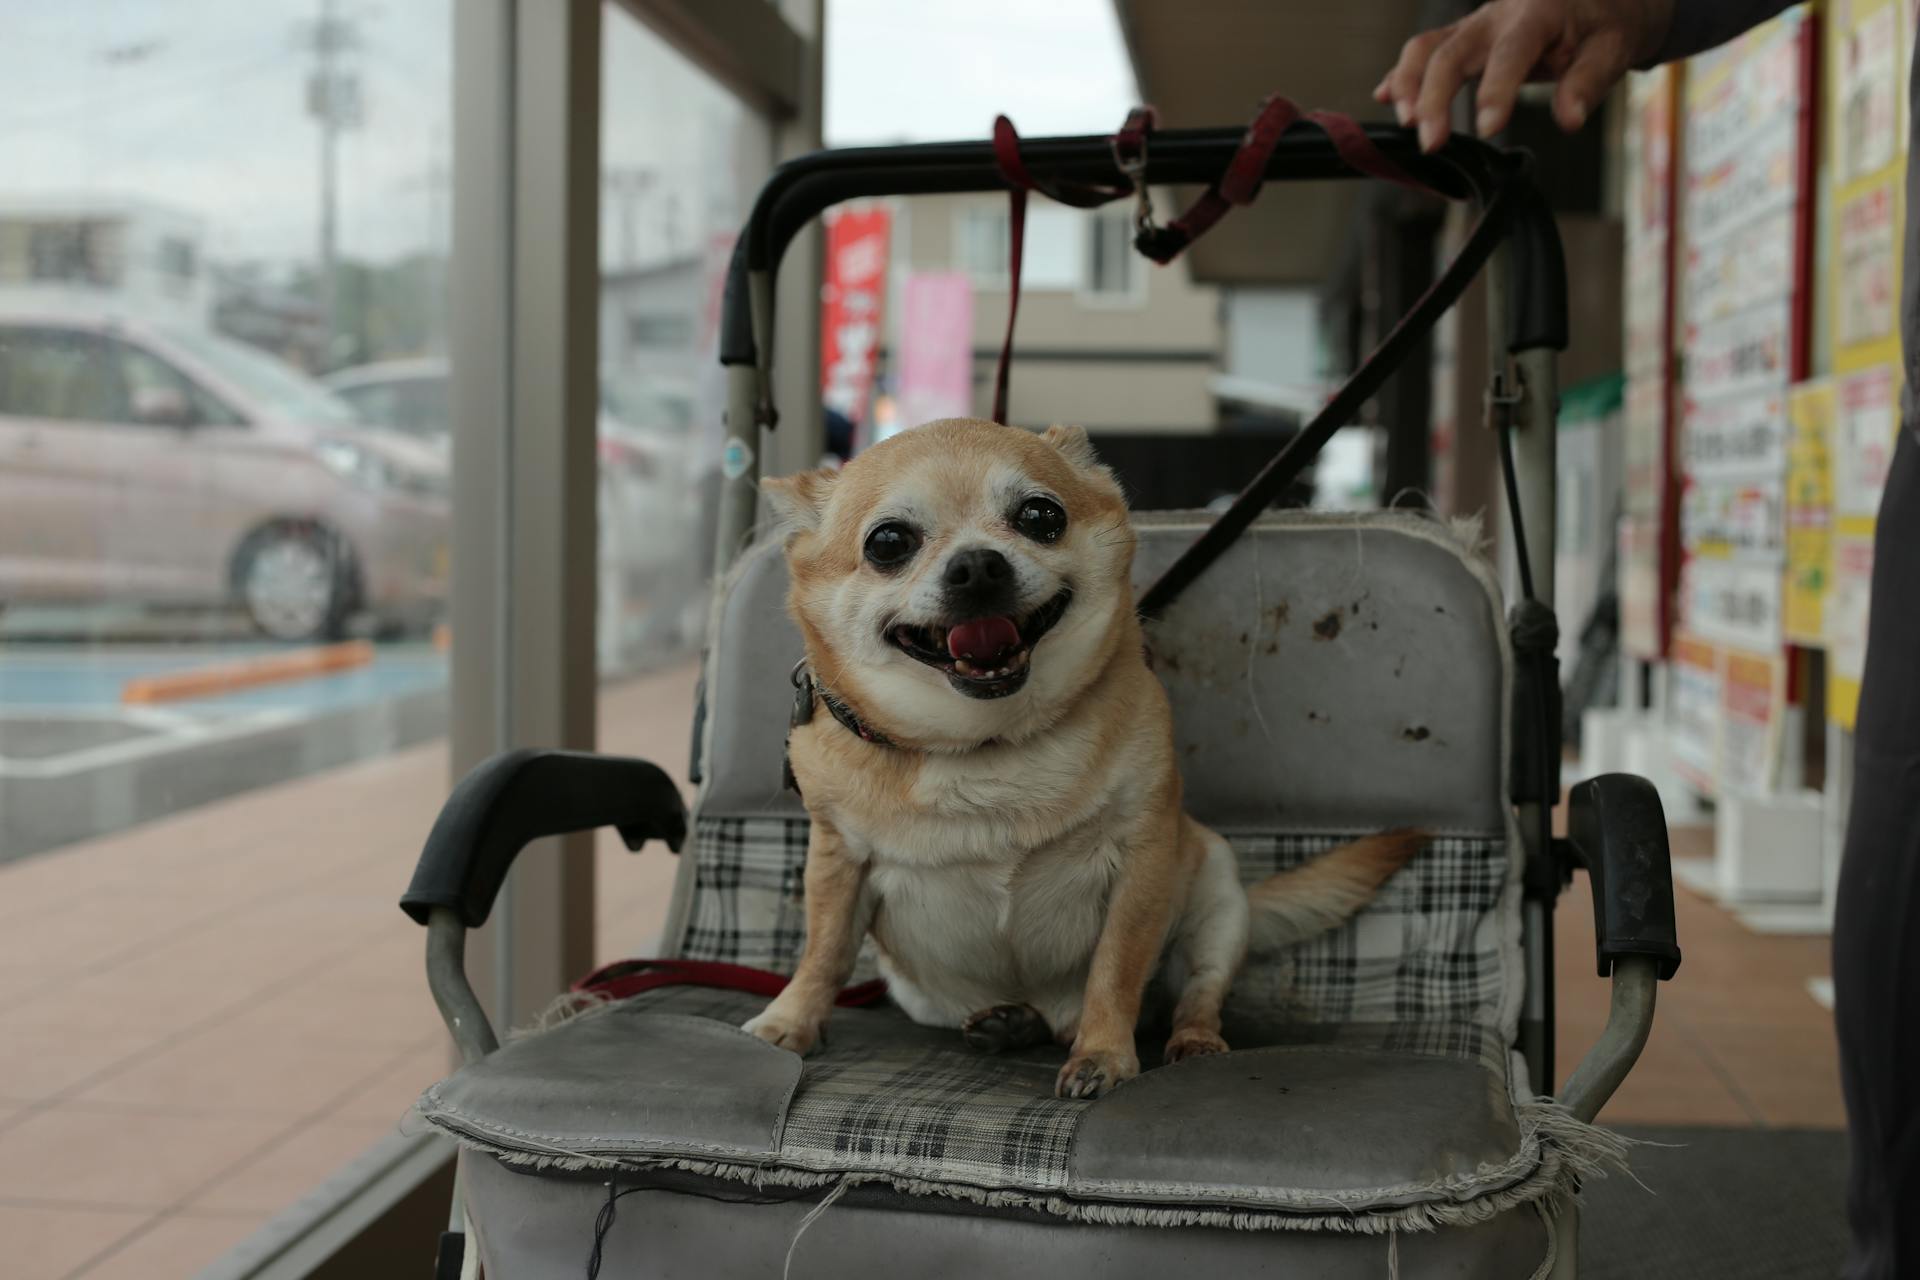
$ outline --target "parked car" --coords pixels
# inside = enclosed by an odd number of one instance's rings
[[[642,607],[641,626],[647,618],[671,631],[682,629],[686,615],[697,610],[701,494],[689,469],[687,449],[692,408],[690,398],[667,387],[602,385],[598,418],[599,504],[598,644],[603,670],[624,666],[634,648],[635,605]],[[357,366],[328,375],[324,385],[352,407],[363,422],[400,432],[444,450],[452,433],[446,360],[420,357]]]
[[[393,432],[365,427],[343,401],[273,356],[194,326],[101,315],[0,311],[0,600],[240,605],[265,635],[291,641],[337,636],[357,614],[410,623],[430,620],[444,605],[448,574],[448,471],[443,451]]]

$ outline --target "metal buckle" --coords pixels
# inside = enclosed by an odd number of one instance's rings
[[[1110,149],[1116,166],[1127,179],[1133,191],[1135,202],[1134,220],[1136,232],[1155,230],[1157,226],[1150,194],[1145,178],[1147,166],[1147,139],[1144,132],[1140,139],[1138,155],[1129,157],[1121,152],[1119,134],[1110,139]]]

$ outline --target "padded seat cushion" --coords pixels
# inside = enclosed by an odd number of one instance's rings
[[[1150,1070],[1098,1101],[1056,1099],[1051,1086],[1064,1054],[1058,1047],[990,1057],[967,1049],[954,1031],[918,1026],[890,1007],[836,1010],[826,1045],[804,1060],[735,1029],[763,1005],[759,997],[695,988],[669,988],[589,1010],[552,1030],[517,1040],[426,1092],[417,1108],[427,1122],[511,1165],[557,1170],[674,1168],[764,1185],[869,1184],[1091,1221],[1172,1225],[1291,1226],[1367,1230],[1463,1224],[1564,1189],[1563,1161],[1549,1132],[1572,1123],[1543,1104],[1516,1105],[1498,1035],[1474,1024],[1252,1025],[1244,1016],[1226,1030],[1240,1051]],[[1142,1063],[1158,1063],[1159,1045],[1142,1042]]]

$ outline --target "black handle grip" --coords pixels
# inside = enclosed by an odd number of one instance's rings
[[[656,837],[678,852],[686,833],[686,811],[677,787],[663,770],[643,760],[572,751],[524,749],[498,754],[476,767],[453,789],[433,827],[400,906],[416,922],[424,925],[433,907],[455,908],[469,929],[483,924],[515,857],[531,840],[613,825],[631,850]]]
[[[1570,792],[1566,847],[1589,872],[1594,906],[1598,973],[1608,977],[1616,959],[1637,954],[1658,960],[1658,976],[1663,980],[1673,977],[1682,959],[1677,939],[1668,832],[1658,792],[1645,778],[1624,774],[1607,774],[1579,783]]]

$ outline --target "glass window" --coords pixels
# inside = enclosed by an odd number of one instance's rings
[[[602,87],[598,654],[602,679],[619,680],[644,672],[690,694],[706,616],[717,516],[725,389],[718,353],[721,288],[734,240],[772,163],[773,141],[769,124],[617,3],[604,7]],[[664,895],[632,914],[611,913],[602,944],[625,955],[646,949],[664,911]],[[608,885],[631,887],[636,883],[629,864],[607,875]]]
[[[125,389],[125,422],[167,426],[236,425],[241,421],[234,413],[174,367],[145,350],[120,340],[106,339],[107,358],[117,371],[116,383]]]
[[[1010,227],[1008,215],[1004,209],[970,208],[961,211],[956,239],[956,268],[965,271],[978,287],[1004,288],[1007,282],[1010,262]]]
[[[370,425],[394,429],[420,440],[435,441],[444,439],[451,429],[446,375],[359,381],[334,388],[334,393],[347,403],[360,421]]]
[[[88,334],[50,329],[0,329],[0,413],[11,417],[74,421],[111,421],[115,415],[114,401],[109,394],[99,342]]]
[[[1134,230],[1131,208],[1123,209],[1103,209],[1089,215],[1084,293],[1102,300],[1127,300],[1135,297],[1144,280],[1139,257],[1132,244]]]
[[[192,1276],[381,1139],[446,1064],[446,1036],[425,989],[421,933],[393,908],[446,789],[446,651],[435,641],[449,589],[448,452],[361,422],[319,380],[347,367],[443,354],[449,211],[451,0],[76,1],[6,5],[0,62],[0,476],[0,1002],[0,1200],[6,1251],[0,1274],[41,1265],[66,1278]],[[143,1190],[131,1197],[100,1171],[138,1159]],[[309,95],[323,68],[339,95]]]
[[[1079,210],[1029,202],[1023,239],[1022,288],[1033,290],[1068,290],[1080,288],[1085,271],[1083,246],[1085,217]],[[956,268],[967,272],[978,288],[1007,288],[1011,248],[1009,213],[1003,200],[993,205],[968,206],[960,210],[956,232]]]

